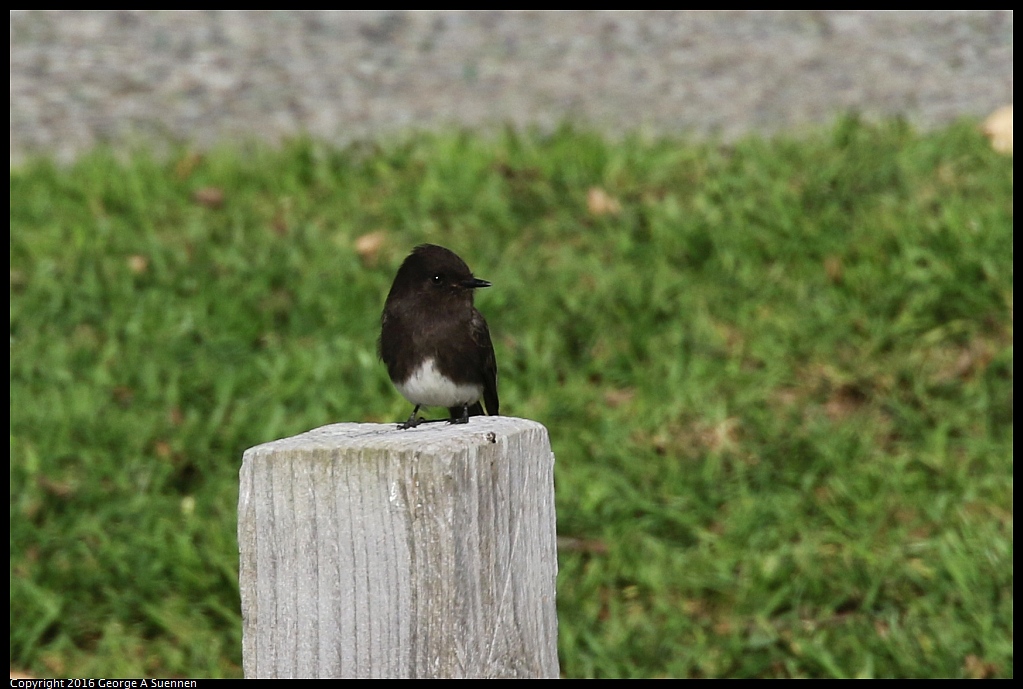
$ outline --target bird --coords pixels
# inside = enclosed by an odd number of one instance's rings
[[[463,260],[448,248],[430,244],[423,244],[415,247],[399,268],[386,299],[381,319],[379,354],[395,387],[415,407],[407,421],[398,425],[399,430],[413,428],[423,421],[417,416],[421,407],[446,407],[450,414],[449,424],[467,424],[470,416],[484,415],[499,415],[496,357],[488,326],[484,317],[474,306],[474,290],[491,286],[489,281],[476,278]]]

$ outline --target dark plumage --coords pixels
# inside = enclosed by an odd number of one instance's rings
[[[468,423],[468,416],[484,414],[482,401],[489,415],[498,415],[497,369],[494,350],[486,320],[473,304],[473,290],[491,285],[488,281],[475,278],[464,261],[448,249],[434,245],[425,244],[416,247],[399,268],[384,305],[379,351],[392,381],[405,398],[415,406],[411,416],[400,428],[415,427],[420,421],[417,414],[421,406],[442,406],[448,408],[452,423]]]

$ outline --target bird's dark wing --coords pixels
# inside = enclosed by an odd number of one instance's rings
[[[476,345],[484,383],[483,399],[488,415],[499,415],[499,402],[497,386],[497,369],[495,353],[486,321],[480,312],[473,309],[471,324],[471,336]]]

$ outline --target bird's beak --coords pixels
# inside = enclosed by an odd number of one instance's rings
[[[469,289],[473,289],[487,287],[491,286],[491,283],[485,280],[479,279],[474,277],[463,281],[460,284],[464,287]]]

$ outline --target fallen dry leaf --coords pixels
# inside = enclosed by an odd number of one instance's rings
[[[989,138],[993,149],[1000,153],[1013,155],[1013,105],[1008,105],[999,108],[986,119],[982,127],[983,131]]]
[[[171,446],[166,440],[159,440],[154,445],[154,453],[161,459],[170,459],[174,454]]]
[[[223,206],[225,199],[225,194],[222,188],[216,187],[205,187],[196,190],[193,194],[193,200],[200,205],[210,208],[216,209]]]
[[[50,495],[59,498],[66,499],[72,496],[76,491],[75,486],[66,481],[57,481],[44,476],[38,478],[37,482],[40,488]]]
[[[998,666],[993,663],[985,661],[974,654],[970,654],[965,659],[964,666],[967,676],[976,679],[985,679],[990,677],[998,671]]]
[[[365,265],[375,264],[381,249],[386,239],[386,233],[383,231],[375,231],[358,237],[355,241],[355,249]]]
[[[713,451],[726,451],[733,450],[737,447],[739,438],[739,420],[733,416],[714,424],[701,424],[697,432],[703,446]]]
[[[127,258],[127,262],[128,266],[132,273],[137,274],[142,274],[147,270],[149,262],[145,256],[139,255],[133,255]]]
[[[621,205],[619,201],[600,188],[596,187],[591,187],[587,194],[587,207],[592,216],[617,215],[621,210]]]
[[[833,255],[825,258],[824,265],[825,271],[827,276],[832,283],[841,283],[843,275],[843,264],[840,256]]]
[[[635,396],[635,390],[631,389],[612,389],[605,392],[604,397],[605,403],[611,408],[616,408],[633,400]]]
[[[590,539],[562,536],[558,536],[557,543],[559,552],[566,552],[564,551],[587,553],[602,555],[607,554],[608,548],[606,542],[598,539]]]
[[[279,237],[283,237],[288,234],[290,229],[286,219],[282,212],[277,212],[271,222],[271,227],[276,235]]]

